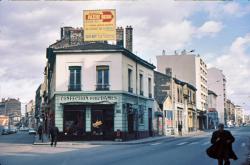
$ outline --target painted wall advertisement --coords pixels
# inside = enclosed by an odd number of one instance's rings
[[[115,41],[116,39],[116,11],[112,9],[107,9],[109,10],[84,10],[83,13],[83,18],[84,36],[84,41]]]

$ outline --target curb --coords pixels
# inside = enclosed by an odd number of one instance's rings
[[[92,141],[94,142],[89,141],[67,142],[59,142],[61,141],[57,142],[60,144],[67,145],[85,145],[83,144],[92,145],[128,145],[143,144],[153,142],[165,140],[171,140],[176,138],[174,137],[167,137],[165,136],[160,138],[147,140],[141,141],[131,141],[117,142],[113,141],[109,142],[96,142]],[[45,143],[39,142],[34,142],[33,145],[50,145],[50,142],[43,142]]]

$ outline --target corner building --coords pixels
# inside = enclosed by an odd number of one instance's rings
[[[153,92],[154,72],[155,66],[145,61],[126,49],[115,45],[111,45],[104,43],[90,43],[86,44],[64,48],[47,48],[48,70],[48,85],[50,110],[49,115],[49,125],[55,125],[59,128],[61,140],[113,140],[117,138],[124,140],[136,139],[151,136],[153,132],[152,120],[153,116]]]

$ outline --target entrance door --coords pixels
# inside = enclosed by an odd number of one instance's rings
[[[128,114],[127,118],[128,124],[128,132],[129,134],[134,133],[134,115],[132,114]]]
[[[96,106],[92,106],[92,134],[94,138],[94,140],[111,140],[113,139],[114,127],[114,106],[112,105],[94,105]]]
[[[149,136],[153,136],[153,132],[152,121],[152,108],[149,108],[148,111],[148,115],[149,129]]]

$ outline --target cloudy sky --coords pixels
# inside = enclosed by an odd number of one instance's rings
[[[101,1],[16,1],[0,0],[0,97],[9,97],[20,98],[23,104],[27,102],[35,97],[35,91],[43,79],[43,72],[46,60],[45,53],[47,47],[59,39],[60,27],[65,26],[81,27],[83,23],[82,18],[82,11],[89,9],[116,9],[117,17],[117,26],[121,26],[132,25],[134,29],[134,53],[144,59],[153,62],[156,66],[156,60],[155,56],[161,54],[163,49],[169,54],[173,54],[174,50],[180,51],[184,49],[188,51],[194,49],[196,53],[200,54],[209,67],[215,67],[222,69],[227,79],[227,96],[236,104],[243,105],[245,109],[250,110],[250,26],[249,22],[250,14],[250,3],[248,0],[223,2],[207,1],[202,2],[185,0],[180,1],[164,0],[137,0]]]

